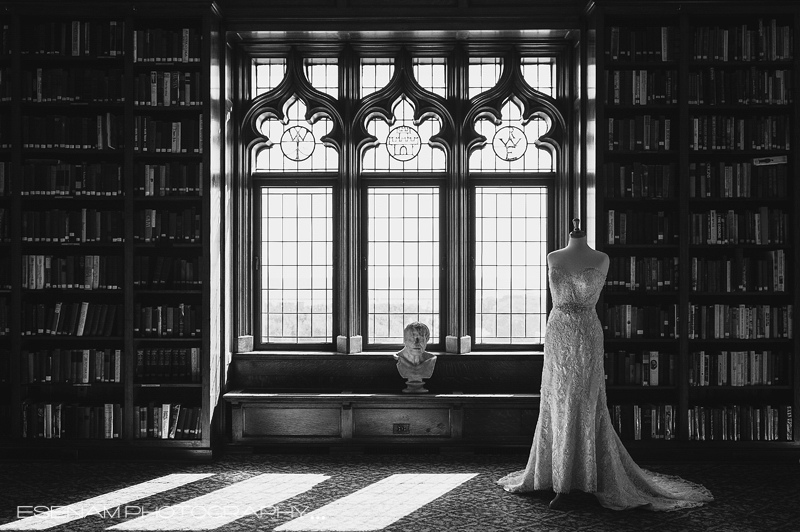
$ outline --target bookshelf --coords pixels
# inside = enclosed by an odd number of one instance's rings
[[[737,5],[722,15],[711,5],[638,9],[624,2],[601,2],[586,19],[596,32],[597,91],[593,117],[597,132],[595,173],[588,173],[588,185],[596,191],[588,211],[596,213],[595,244],[611,257],[611,270],[598,309],[606,334],[607,394],[613,421],[625,440],[659,440],[657,445],[695,448],[796,447],[800,440],[796,414],[800,405],[798,389],[798,342],[792,321],[799,300],[795,269],[798,258],[796,161],[790,150],[798,135],[798,97],[793,73],[799,59],[795,40],[798,10],[785,4],[760,3],[757,8]]]
[[[219,393],[218,348],[211,347],[218,321],[207,310],[219,306],[218,255],[208,251],[219,238],[219,166],[218,95],[212,97],[210,78],[218,73],[218,12],[211,1],[138,5],[117,3],[99,13],[89,5],[70,4],[68,11],[48,4],[45,18],[40,5],[10,2],[0,23],[3,33],[0,61],[0,177],[0,207],[14,223],[0,223],[2,267],[0,282],[0,377],[10,383],[0,400],[3,445],[13,447],[102,451],[146,450],[211,454],[213,417]]]

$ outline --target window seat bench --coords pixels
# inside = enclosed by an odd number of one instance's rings
[[[440,393],[411,394],[397,393],[351,393],[346,391],[327,393],[274,393],[267,389],[245,388],[224,393],[224,400],[230,405],[232,445],[260,447],[309,446],[324,446],[332,449],[360,449],[377,446],[431,446],[469,451],[478,448],[514,447],[529,448],[537,421],[540,395],[536,394],[502,394]]]

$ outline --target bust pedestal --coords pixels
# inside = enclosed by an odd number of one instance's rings
[[[405,393],[425,393],[429,392],[424,387],[423,379],[429,379],[432,375],[437,357],[433,356],[423,360],[417,364],[413,364],[404,357],[397,355],[393,355],[397,361],[396,367],[401,376],[406,379],[406,383],[407,387],[402,391]]]

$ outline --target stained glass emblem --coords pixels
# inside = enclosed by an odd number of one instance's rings
[[[507,161],[513,161],[522,157],[527,149],[527,139],[522,129],[515,126],[507,126],[497,130],[494,136],[492,143],[495,154],[501,159]]]
[[[314,150],[315,144],[315,138],[312,132],[308,128],[301,126],[292,126],[283,133],[280,143],[281,148],[285,157],[293,161],[302,161],[310,157]]]
[[[386,141],[386,146],[389,153],[394,159],[405,162],[414,158],[418,155],[421,145],[421,139],[419,133],[414,129],[408,126],[398,126],[390,131]]]

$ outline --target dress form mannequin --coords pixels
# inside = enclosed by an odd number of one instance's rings
[[[603,274],[607,273],[609,266],[609,257],[605,253],[592,249],[587,242],[586,233],[580,229],[580,220],[574,217],[573,222],[574,229],[570,234],[570,238],[568,244],[564,248],[552,252],[547,255],[547,263],[550,268],[557,267],[575,273],[585,269],[592,268],[600,270]]]
[[[573,274],[589,268],[594,268],[600,271],[605,275],[608,271],[609,265],[609,257],[605,253],[592,249],[587,242],[586,233],[580,229],[580,222],[579,218],[573,218],[573,230],[570,234],[569,242],[564,248],[548,253],[547,261],[549,268],[560,268]],[[557,492],[555,497],[548,506],[552,509],[559,509],[563,503],[564,494]]]

